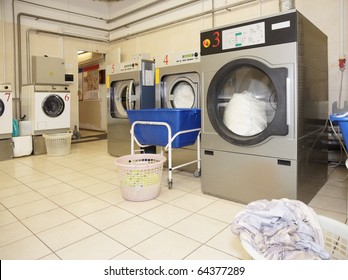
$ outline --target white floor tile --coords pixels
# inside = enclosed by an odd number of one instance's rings
[[[35,236],[32,236],[25,238],[7,245],[3,247],[1,247],[0,252],[0,259],[5,260],[3,259],[10,260],[32,260],[39,259],[48,255],[52,253],[52,251]]]
[[[117,204],[117,206],[134,214],[140,215],[138,214],[140,214],[156,207],[162,204],[162,202],[155,199],[151,200],[142,202],[124,201]]]
[[[28,203],[43,199],[44,197],[34,191],[29,191],[24,193],[23,193],[13,196],[2,198],[0,198],[0,201],[5,207],[10,208],[22,205]]]
[[[148,259],[157,260],[179,260],[183,259],[189,255],[199,247],[201,243],[169,230],[164,230],[132,248],[136,252]]]
[[[119,204],[121,202],[125,201],[122,195],[122,193],[120,189],[115,189],[115,190],[103,193],[99,195],[97,195],[97,197],[113,205]]]
[[[46,197],[48,197],[60,194],[74,190],[76,189],[66,183],[60,183],[58,184],[57,184],[42,188],[38,189],[37,192]]]
[[[0,227],[0,247],[4,246],[27,237],[31,236],[32,234],[22,223],[18,222],[14,222]]]
[[[128,247],[131,247],[141,242],[159,232],[164,229],[162,227],[139,217],[134,217],[130,219],[116,225],[104,231],[103,232],[112,238],[118,241]]]
[[[218,200],[204,208],[199,211],[198,213],[206,216],[226,223],[230,223],[232,222],[235,215],[239,212],[244,209],[245,205],[244,205],[223,200]]]
[[[11,212],[19,219],[24,219],[44,212],[49,211],[53,209],[58,208],[58,205],[44,198],[39,200],[14,207],[11,208]]]
[[[176,199],[169,202],[171,204],[188,210],[194,212],[198,211],[212,203],[216,200],[189,193],[186,194]]]
[[[150,221],[160,225],[164,227],[168,227],[176,223],[190,215],[192,215],[192,212],[175,206],[167,204],[163,204],[146,212],[140,215],[140,217],[142,217]]]
[[[105,260],[110,259],[115,256],[128,249],[116,241],[105,235],[101,233],[96,233],[98,234],[93,235],[75,243],[62,249],[57,251],[56,253],[61,259],[66,260]]]
[[[13,223],[18,221],[16,217],[11,213],[8,210],[4,209],[2,210],[0,210],[0,227],[8,224]]]
[[[206,242],[228,226],[228,224],[197,214],[193,214],[170,227],[169,229],[176,232],[193,239],[202,243]]]
[[[243,248],[240,241],[239,237],[237,235],[233,234],[230,227],[228,227],[207,242],[206,245],[226,253],[240,259],[250,259],[249,255],[246,252]]]
[[[19,184],[12,186],[10,186],[5,188],[1,188],[0,191],[0,199],[17,195],[28,192],[32,191],[31,190],[31,189],[23,184],[19,183]]]
[[[80,218],[89,224],[102,231],[106,229],[116,225],[133,217],[135,215],[118,207],[114,206],[110,206],[110,207],[97,211],[85,216],[84,216]]]
[[[95,196],[98,195],[111,191],[118,189],[116,186],[107,182],[102,182],[94,184],[93,184],[87,187],[84,187],[83,190],[85,192]]]
[[[205,245],[203,245],[200,247],[192,253],[185,258],[187,260],[235,260],[239,258],[237,258],[225,253]]]
[[[61,208],[57,208],[50,211],[45,212],[38,215],[33,216],[29,218],[25,219],[22,220],[22,223],[28,227],[32,232],[37,233],[41,232],[73,220],[76,218],[75,216],[65,210]]]
[[[93,197],[92,197],[76,202],[64,206],[64,210],[65,209],[76,216],[80,217],[108,207],[110,206],[110,204],[100,199]]]
[[[37,235],[51,250],[55,251],[63,248],[97,233],[96,229],[81,221],[81,220],[76,219],[71,221],[39,233]]]
[[[90,195],[86,193],[79,190],[74,189],[72,191],[59,194],[52,196],[49,197],[50,200],[59,205],[62,206],[70,204],[76,202],[86,199],[90,197]]]
[[[140,255],[129,249],[124,252],[113,258],[111,259],[114,260],[146,260],[146,258]]]

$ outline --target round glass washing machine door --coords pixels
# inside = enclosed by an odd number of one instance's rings
[[[193,108],[198,107],[198,83],[185,76],[183,76],[171,81],[164,81],[165,86],[163,100],[162,102],[165,108]]]
[[[5,108],[4,102],[0,99],[0,117],[4,114]]]
[[[110,98],[110,111],[113,118],[129,118],[125,110],[131,110],[136,108],[135,89],[134,80],[129,80],[127,81],[120,81],[116,82],[111,91]]]
[[[259,61],[250,59],[239,59],[228,63],[218,70],[213,77],[209,86],[206,98],[208,116],[213,127],[220,136],[230,143],[240,146],[250,146],[260,143],[272,135],[287,135],[288,129],[286,118],[286,87],[287,69],[282,67],[280,68],[271,68],[265,64]]]
[[[42,109],[46,116],[53,118],[60,116],[63,113],[65,108],[65,104],[63,98],[58,95],[54,94],[51,94],[44,99],[42,103]]]

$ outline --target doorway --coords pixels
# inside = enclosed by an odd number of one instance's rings
[[[78,100],[79,122],[79,131],[82,139],[86,138],[106,136],[106,131],[107,127],[106,120],[106,98],[105,75],[105,54],[98,52],[79,50],[77,55],[78,57]]]

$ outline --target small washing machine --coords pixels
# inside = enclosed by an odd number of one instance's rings
[[[13,153],[12,140],[12,121],[13,117],[12,112],[12,88],[10,83],[0,83],[0,160],[4,160],[12,158]]]
[[[127,115],[126,110],[131,110],[152,108],[156,108],[155,83],[155,66],[154,61],[141,58],[126,62],[120,63],[117,73],[110,76],[110,87],[108,91],[107,104],[108,119],[107,128],[107,132],[108,154],[115,156],[120,156],[130,154],[131,147],[131,137],[130,133],[131,125]]]
[[[30,85],[24,85],[22,88],[22,97],[21,101],[22,111],[22,115],[26,117],[27,121],[31,121],[32,129],[32,135],[41,135],[47,133],[54,133],[67,132],[70,128],[70,101],[71,97],[69,87],[68,85],[45,85],[34,84]]]
[[[190,50],[189,51],[185,51],[166,54],[164,56],[156,58],[156,91],[157,107],[164,108],[200,108],[200,90],[201,84],[200,61],[200,55],[198,50]],[[197,149],[196,144],[178,149],[173,152],[173,164],[176,166],[195,160],[197,157]],[[183,166],[182,169],[189,172],[194,172],[196,168],[194,165]]]
[[[240,202],[247,203],[259,199],[275,199],[284,197],[309,202],[327,180],[327,134],[323,132],[328,115],[327,108],[323,111],[323,103],[328,102],[328,73],[327,36],[296,10],[291,11],[234,25],[222,27],[201,32],[201,59],[203,83],[202,126],[202,191],[206,193]]]

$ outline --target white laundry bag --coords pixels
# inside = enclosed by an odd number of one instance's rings
[[[223,120],[224,124],[233,132],[239,135],[244,136],[252,136],[257,134],[263,131],[267,126],[267,116],[266,112],[267,108],[265,102],[257,99],[253,96],[253,92],[245,91],[241,93],[234,93],[231,99],[225,109]]]

